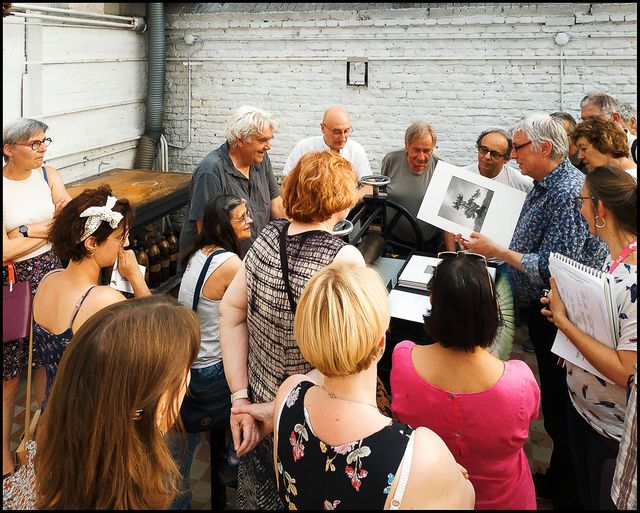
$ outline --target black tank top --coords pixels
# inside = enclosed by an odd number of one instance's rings
[[[277,469],[280,494],[286,509],[383,509],[392,483],[413,429],[407,425],[390,419],[389,425],[367,437],[339,446],[331,446],[316,437],[304,409],[304,398],[307,392],[314,384],[308,381],[304,381],[292,389],[285,401],[278,423]]]

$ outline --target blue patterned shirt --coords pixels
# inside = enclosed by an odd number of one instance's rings
[[[534,187],[527,195],[510,244],[509,249],[523,254],[522,261],[524,272],[510,266],[509,270],[519,298],[525,301],[536,300],[541,297],[543,288],[549,288],[549,256],[551,252],[557,252],[593,268],[601,269],[608,253],[607,247],[603,240],[590,234],[586,223],[574,198],[580,195],[585,176],[566,159],[539,182],[534,180]]]

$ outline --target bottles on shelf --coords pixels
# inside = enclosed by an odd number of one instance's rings
[[[178,261],[179,247],[179,243],[178,238],[173,230],[167,230],[165,233],[166,238],[170,248],[170,276],[176,275],[177,271]]]
[[[149,261],[149,281],[148,286],[152,289],[158,287],[162,281],[161,260],[160,249],[153,239],[147,247],[147,253]]]
[[[137,241],[134,244],[134,250],[136,254],[137,263],[145,267],[145,272],[144,279],[148,286],[149,284],[149,259],[146,251],[143,244],[138,244]]]
[[[161,270],[161,281],[164,282],[170,278],[170,245],[165,237],[160,237],[156,243],[158,247],[160,252]]]
[[[174,287],[180,282],[171,278],[177,275],[179,247],[179,230],[168,228],[164,231],[164,237],[160,230],[157,223],[152,223],[138,229],[136,233],[131,237],[131,243],[130,247],[135,253],[137,262],[145,267],[145,281],[151,290],[155,289],[168,282],[165,288]]]

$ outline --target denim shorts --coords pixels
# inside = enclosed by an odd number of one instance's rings
[[[222,361],[214,365],[202,368],[192,368],[189,388],[180,410],[181,418],[187,432],[194,433],[224,427],[229,424],[231,403],[230,398],[230,391],[225,376]]]

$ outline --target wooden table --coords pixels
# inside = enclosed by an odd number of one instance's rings
[[[147,224],[164,216],[188,203],[189,199],[189,187],[192,174],[186,173],[153,171],[144,169],[127,169],[117,168],[103,173],[76,181],[66,185],[66,189],[72,197],[77,197],[85,188],[96,188],[102,184],[110,185],[114,196],[118,198],[126,198],[134,205],[136,217],[133,229],[142,227]]]

